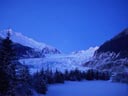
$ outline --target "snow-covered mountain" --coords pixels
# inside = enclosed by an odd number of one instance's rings
[[[99,47],[98,51],[97,49],[95,56],[96,55],[103,53],[109,52],[113,52],[117,54],[120,53],[119,57],[120,55],[120,58],[123,58],[128,57],[128,29],[126,29],[124,30],[117,35],[111,39],[107,41]]]
[[[106,64],[108,61],[109,63],[118,60],[118,61],[121,60],[122,62],[119,63],[124,63],[124,60],[123,62],[122,59],[127,58],[128,58],[128,29],[126,29],[124,30],[120,33],[111,39],[107,41],[98,48],[95,53],[92,59],[90,60],[95,61],[95,63],[93,62],[90,64],[86,64],[88,65],[89,65],[89,66],[94,64],[96,66],[94,67]]]
[[[93,57],[94,58],[91,58],[89,62],[84,63],[84,66],[98,69],[100,70],[109,71],[113,74],[116,76],[114,77],[119,79],[117,80],[117,81],[122,81],[120,79],[123,79],[123,80],[123,82],[128,82],[128,78],[124,78],[126,73],[127,75],[128,73],[128,29],[126,29],[124,30],[120,33],[111,39],[107,41],[99,47],[99,48],[95,53]]]
[[[61,52],[57,49],[51,46],[44,43],[42,43],[38,42],[33,39],[23,35],[24,34],[17,32],[15,32],[11,29],[9,29],[7,30],[0,31],[0,36],[1,38],[5,38],[7,33],[7,31],[9,31],[11,36],[11,40],[16,43],[18,43],[24,46],[26,46],[33,49],[38,52],[41,52],[43,54],[57,54]]]

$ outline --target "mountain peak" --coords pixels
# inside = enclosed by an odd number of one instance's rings
[[[45,49],[46,47],[48,52],[49,50],[49,52],[52,51],[57,50],[57,49],[51,46],[44,43],[38,42],[33,39],[26,36],[19,32],[17,32],[13,31],[11,28],[6,30],[0,31],[0,37],[2,38],[6,38],[7,34],[7,31],[9,31],[11,36],[11,40],[16,43],[18,43],[25,46],[32,48],[38,51],[41,51]],[[59,49],[58,52],[59,54]]]
[[[38,42],[34,40],[33,39],[23,35],[23,34],[19,32],[15,32],[11,29],[6,29],[8,30],[4,30],[0,32],[0,36],[3,38],[7,37],[6,36],[6,32],[9,31],[11,36],[12,41],[18,43],[22,44],[22,45],[30,47],[36,49],[40,49],[38,50],[44,49],[42,48],[46,46],[46,44]]]
[[[128,35],[128,28],[127,28],[121,32],[112,39],[117,39],[125,36]]]

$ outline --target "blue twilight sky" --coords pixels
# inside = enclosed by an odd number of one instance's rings
[[[0,30],[7,28],[10,26],[12,27],[14,31],[20,32],[27,36],[28,36],[36,40],[56,47],[64,52],[68,52],[75,51],[83,49],[86,49],[92,46],[95,46],[100,45],[105,41],[109,39],[125,28],[128,27],[128,0],[0,0]]]

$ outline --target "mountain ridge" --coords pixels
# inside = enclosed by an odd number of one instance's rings
[[[27,48],[28,50],[28,48],[38,53],[39,55],[39,53],[43,55],[42,56],[45,54],[60,54],[61,53],[58,49],[44,43],[42,43],[38,42],[33,39],[23,35],[22,33],[16,32],[15,33],[12,29],[8,29],[6,30],[0,31],[0,38],[2,39],[6,38],[7,32],[8,30],[10,32],[11,38],[10,36],[11,40],[16,44],[14,45],[18,44],[22,45],[22,50],[23,48],[23,46]]]
[[[95,55],[97,55],[101,53],[108,52],[113,52],[117,54],[120,53],[120,58],[128,57],[128,29],[123,30],[122,32],[115,36],[111,39],[102,44],[99,48],[95,53]]]

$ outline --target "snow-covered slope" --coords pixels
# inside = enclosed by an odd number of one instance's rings
[[[117,54],[120,53],[120,54],[119,58],[123,58],[128,57],[128,29],[126,29],[124,30],[112,38],[101,45],[97,51],[95,55],[97,55],[107,52],[113,52]]]
[[[11,29],[6,30],[0,31],[0,37],[5,38],[7,33],[7,31],[9,31],[11,35],[11,40],[14,42],[18,43],[22,45],[27,46],[34,49],[38,51],[44,51],[47,47],[47,53],[50,53],[51,50],[53,53],[59,53],[60,51],[53,47],[49,45],[47,45],[44,43],[38,42],[33,39],[23,35],[24,34],[17,32],[15,32]]]
[[[128,60],[128,29],[123,30],[122,32],[115,36],[111,39],[107,41],[99,47],[99,48],[95,53],[95,54],[92,59],[88,62],[87,62],[83,65],[88,66],[89,66],[103,70],[110,70],[112,72],[125,72],[127,71],[128,73],[128,66],[127,68]]]
[[[100,47],[97,46],[95,47],[90,47],[89,49],[85,50],[83,50],[74,52],[73,51],[71,55],[82,58],[82,57],[87,59],[88,58],[92,57],[93,56],[95,51]]]
[[[93,56],[95,49],[96,51],[98,47],[92,47],[87,50],[83,51],[81,51],[76,53],[76,51],[74,54],[74,52],[71,54],[60,54],[48,55],[47,54],[45,58],[41,58],[29,59],[24,59],[20,60],[21,63],[26,64],[31,67],[30,68],[31,73],[37,72],[38,71],[42,69],[42,68],[46,69],[48,68],[53,70],[53,71],[57,69],[63,72],[64,70],[65,72],[65,69],[69,70],[73,70],[77,68],[81,70],[84,70],[89,69],[82,66],[83,62],[89,61],[91,57],[92,56]]]

